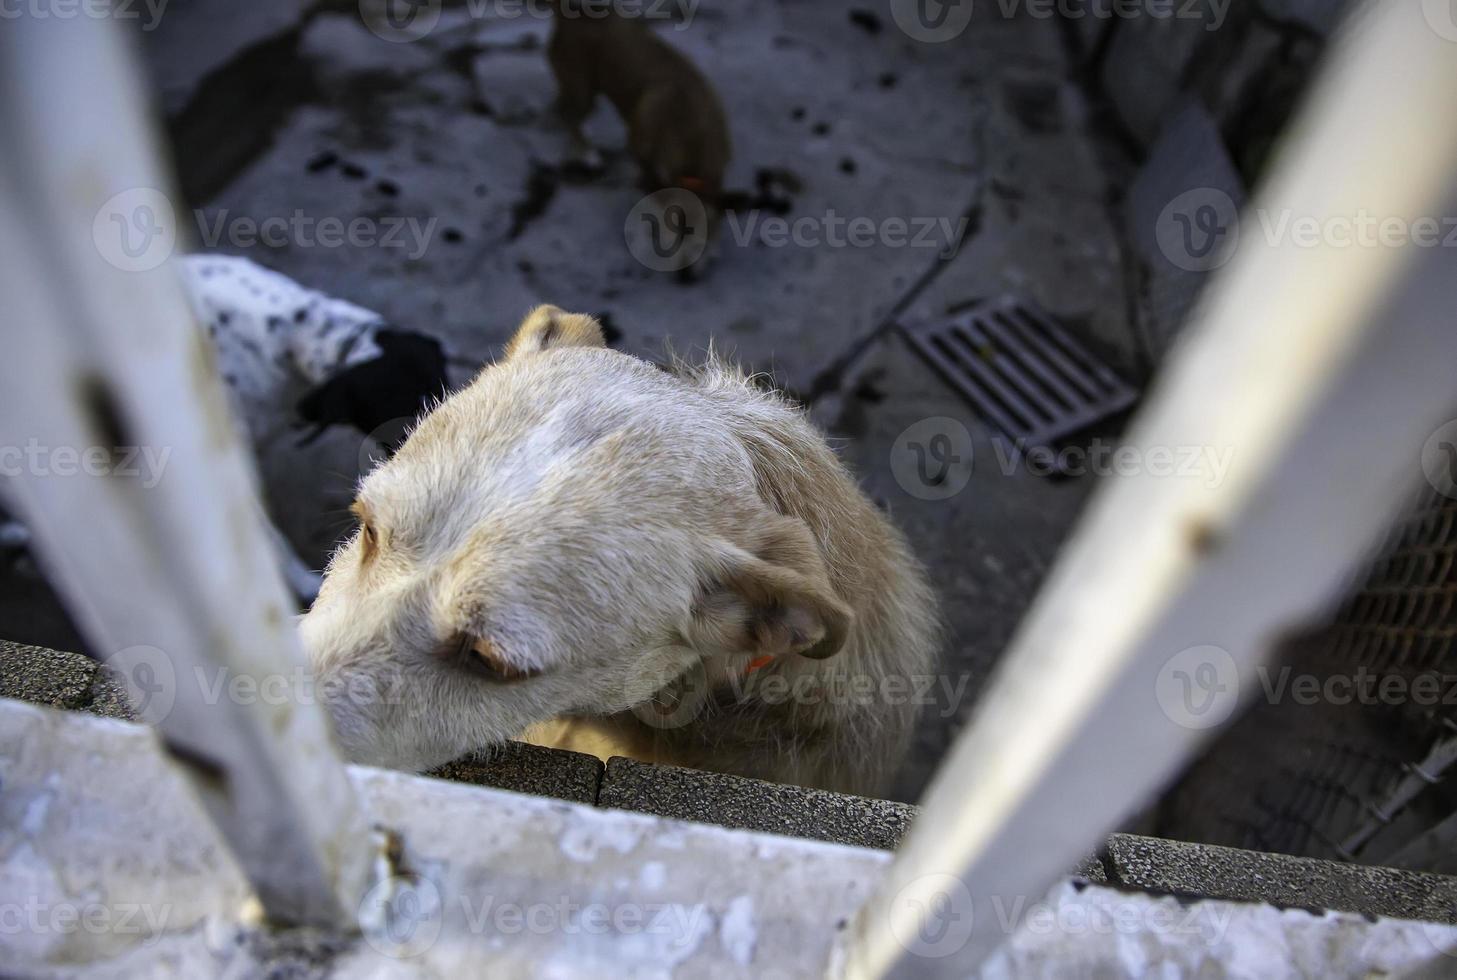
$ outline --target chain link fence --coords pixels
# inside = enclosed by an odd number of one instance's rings
[[[1173,838],[1317,857],[1387,864],[1405,853],[1429,853],[1412,845],[1428,835],[1443,833],[1442,822],[1457,815],[1457,785],[1444,777],[1457,759],[1457,501],[1430,490],[1389,533],[1377,556],[1328,625],[1289,639],[1257,679],[1257,698],[1246,714],[1195,763],[1165,798],[1155,818],[1158,834]],[[1450,858],[1444,867],[1424,866],[1420,870],[1457,872]]]

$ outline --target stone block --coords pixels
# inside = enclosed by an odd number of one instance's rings
[[[599,759],[586,754],[543,747],[520,742],[510,742],[489,752],[466,756],[428,773],[433,777],[491,787],[539,796],[552,797],[590,805],[595,804],[604,766]]]

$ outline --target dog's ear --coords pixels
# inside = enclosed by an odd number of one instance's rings
[[[762,521],[747,537],[745,548],[722,541],[711,543],[701,567],[702,586],[683,633],[690,646],[704,654],[746,655],[755,657],[797,654],[817,660],[832,656],[843,647],[853,620],[852,610],[834,593],[819,544],[804,521],[773,514]]]
[[[593,317],[582,314],[572,314],[550,304],[535,307],[526,317],[505,349],[504,359],[509,360],[527,353],[543,351],[560,347],[606,347],[605,340],[600,325]]]

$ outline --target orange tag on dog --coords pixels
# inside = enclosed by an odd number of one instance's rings
[[[745,676],[748,676],[773,662],[773,656],[769,655],[765,655],[753,659],[747,666],[745,670]]]
[[[702,192],[705,188],[705,182],[701,179],[696,177],[687,176],[680,177],[678,182],[680,187],[695,192]]]

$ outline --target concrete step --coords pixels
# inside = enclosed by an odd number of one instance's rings
[[[452,763],[428,774],[439,779],[680,820],[886,851],[894,850],[912,825],[919,808],[908,804],[778,784],[731,775],[647,764],[618,756],[604,764],[594,756],[514,742]],[[1114,833],[1102,851],[1069,871],[1074,880],[1183,898],[1214,899],[1308,910],[1325,910],[1457,924],[1457,878],[1446,876]],[[128,720],[134,717],[120,676],[82,655],[0,641],[0,696]]]

